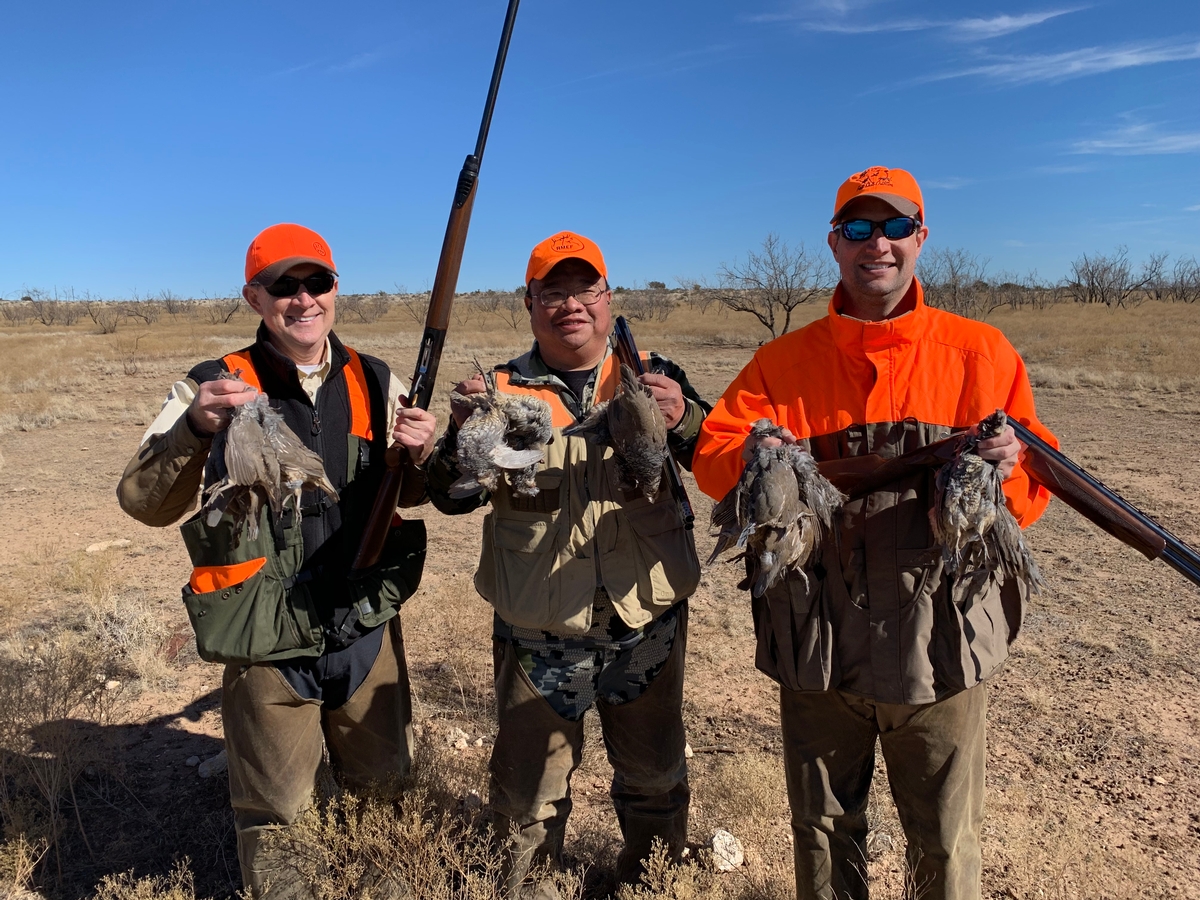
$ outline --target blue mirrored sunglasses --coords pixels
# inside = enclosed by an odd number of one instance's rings
[[[834,230],[840,233],[845,239],[856,242],[865,241],[872,237],[876,229],[880,229],[884,237],[890,240],[900,240],[910,237],[921,224],[915,217],[894,217],[880,221],[861,219],[854,219],[836,224]]]

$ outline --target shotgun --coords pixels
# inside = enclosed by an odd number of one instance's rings
[[[520,0],[509,0],[501,37],[474,152],[467,156],[459,174],[433,286],[407,405],[429,409],[447,330],[475,197],[477,181],[500,83]],[[403,483],[402,453],[399,447],[391,447],[386,454],[386,468],[350,572],[351,579],[357,577],[377,563],[391,525]]]
[[[1152,560],[1160,559],[1200,587],[1200,553],[1105,485],[1018,421],[1011,418],[1007,421],[1026,448],[1021,464],[1035,481],[1103,530]],[[957,432],[944,439],[893,458],[885,459],[875,454],[820,462],[818,466],[822,474],[853,500],[922,468],[938,468],[953,459],[962,432]]]
[[[1134,506],[1020,423],[1009,419],[1019,440],[1026,444],[1027,449],[1022,463],[1033,479],[1047,488],[1058,498],[1112,536],[1140,552],[1150,560],[1160,559],[1200,587],[1200,553]]]
[[[627,322],[623,316],[617,316],[613,333],[616,340],[616,352],[619,362],[630,367],[636,375],[644,374],[646,370]],[[686,530],[691,530],[694,526],[694,513],[679,471],[668,444],[666,466],[668,479],[672,493],[680,508]]]

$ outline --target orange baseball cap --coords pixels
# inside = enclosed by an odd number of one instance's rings
[[[563,231],[544,240],[533,248],[527,267],[525,282],[527,286],[533,280],[542,279],[560,262],[566,259],[574,258],[583,260],[590,264],[607,280],[607,270],[601,251],[593,242],[582,236],[569,231]]]
[[[850,176],[839,188],[836,197],[834,214],[830,224],[837,222],[843,208],[851,201],[863,196],[876,196],[893,206],[901,215],[914,216],[924,222],[924,207],[922,193],[914,177],[907,170],[878,166],[874,166]]]
[[[284,223],[267,227],[255,237],[247,250],[245,266],[245,279],[247,284],[253,281],[265,285],[273,284],[289,267],[303,263],[315,263],[337,276],[335,265],[327,242],[316,232],[296,224]]]

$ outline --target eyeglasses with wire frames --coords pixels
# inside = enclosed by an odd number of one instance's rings
[[[532,296],[545,308],[554,309],[563,305],[569,297],[574,297],[581,305],[590,306],[598,302],[605,294],[609,292],[609,288],[598,288],[594,286],[584,289],[567,290],[563,289],[554,289],[544,290]]]

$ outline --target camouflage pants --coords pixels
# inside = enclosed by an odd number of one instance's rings
[[[561,858],[566,823],[571,810],[570,779],[581,761],[584,738],[583,712],[595,699],[608,758],[614,770],[610,793],[625,842],[617,864],[617,877],[623,881],[635,881],[656,837],[662,840],[676,858],[684,847],[690,794],[687,781],[682,703],[687,627],[687,605],[679,604],[654,640],[655,626],[651,624],[633,648],[591,648],[588,656],[568,661],[533,653],[512,640],[496,639],[494,649],[499,730],[491,761],[491,799],[498,836],[504,839],[506,882],[511,892],[523,881],[532,862],[541,857],[556,862]],[[665,659],[648,664],[665,649]],[[538,685],[527,669],[531,665]]]
[[[642,629],[632,630],[623,624],[602,589],[597,594],[593,625],[587,634],[570,638],[515,628],[510,630],[517,659],[536,690],[559,715],[571,721],[579,721],[598,699],[612,705],[630,702],[641,696],[661,671],[669,658],[677,632],[679,607],[675,607]]]

